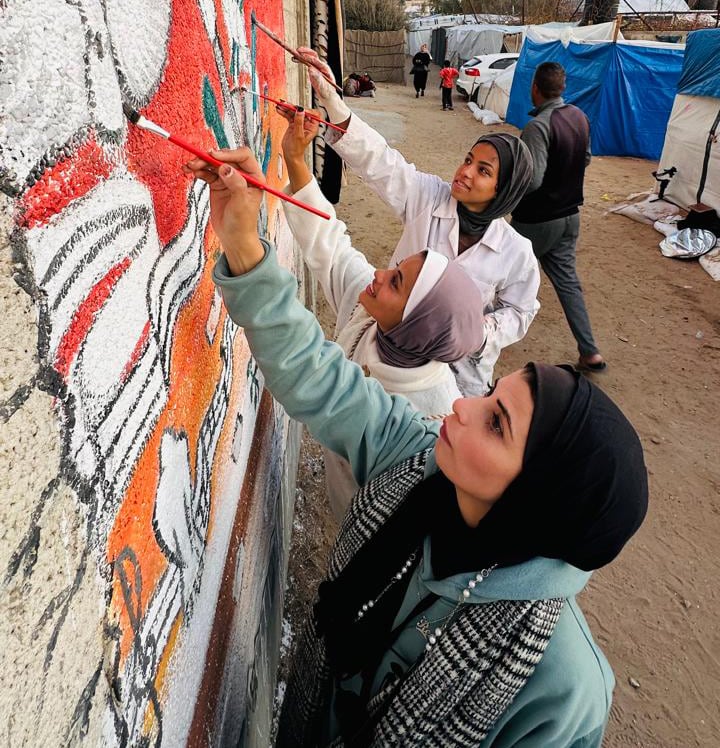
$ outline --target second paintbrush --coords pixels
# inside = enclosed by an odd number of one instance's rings
[[[280,107],[296,112],[300,110],[298,106],[282,100],[278,100],[264,94],[242,87],[240,90],[244,93],[248,93],[273,103]],[[345,129],[322,118],[307,110],[303,110],[306,117],[325,125],[341,133],[346,133]]]

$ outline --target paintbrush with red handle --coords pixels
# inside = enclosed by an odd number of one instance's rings
[[[248,93],[266,100],[290,111],[296,112],[302,109],[298,106],[282,100],[278,100],[264,94],[242,87],[239,89],[244,93]],[[313,113],[307,110],[302,110],[307,118],[318,122],[336,130],[343,134],[347,132],[344,128],[332,123]]]
[[[123,104],[123,111],[130,122],[171,142],[199,158],[215,166],[221,167],[226,164],[207,153],[184,140],[168,132],[154,122],[144,117],[127,104]],[[329,221],[330,215],[317,209],[263,183],[241,171],[236,169],[246,181],[249,184],[305,210]]]
[[[268,28],[258,21],[253,10],[251,17],[251,23],[268,36],[272,40],[282,47],[286,51],[297,61],[308,66],[314,67],[319,71],[323,78],[335,87],[338,91],[342,93],[342,88],[330,77],[311,59],[306,58],[300,54],[297,50],[291,47],[273,32]]]

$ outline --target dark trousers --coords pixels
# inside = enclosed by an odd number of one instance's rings
[[[442,87],[442,102],[443,108],[452,108],[452,88],[446,87]]]
[[[426,86],[428,74],[427,70],[422,72],[418,72],[413,74],[413,81],[416,92],[425,91]]]
[[[581,285],[577,276],[575,250],[579,234],[580,218],[577,213],[570,216],[545,222],[532,224],[524,223],[513,220],[511,225],[522,235],[531,240],[534,252],[557,294],[571,330],[577,342],[580,355],[589,356],[599,352],[594,340],[588,313],[585,304]]]

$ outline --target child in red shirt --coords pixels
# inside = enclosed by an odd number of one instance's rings
[[[450,60],[444,60],[443,67],[440,71],[442,99],[443,110],[453,110],[452,100],[453,79],[459,76],[459,71],[451,66]]]

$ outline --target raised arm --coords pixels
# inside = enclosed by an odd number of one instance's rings
[[[392,148],[382,136],[350,110],[334,89],[318,72],[310,67],[309,77],[321,105],[327,110],[332,122],[341,124],[347,131],[344,135],[329,129],[324,136],[326,140],[356,174],[390,207],[403,222],[407,222],[436,201],[449,190],[449,185],[438,177],[418,171],[415,165],[407,162],[400,152]],[[299,48],[300,52],[305,56],[319,60],[317,54],[309,48]],[[326,66],[328,74],[332,75],[330,68]]]
[[[340,347],[326,341],[315,318],[297,299],[297,282],[291,274],[278,266],[273,247],[257,235],[257,218],[261,195],[230,167],[221,167],[219,174],[197,158],[186,166],[186,170],[210,184],[211,222],[225,250],[213,273],[231,318],[243,328],[251,350],[264,374],[268,389],[292,417],[302,421],[319,441],[349,460],[358,483],[362,485],[374,476],[412,454],[434,445],[437,434],[437,425],[423,421],[405,398],[389,396],[375,380],[365,377],[359,366],[347,361]],[[220,160],[234,163],[246,173],[263,178],[248,149],[233,151],[216,151],[212,154]]]
[[[290,193],[303,202],[318,208],[330,215],[330,220],[325,220],[288,203],[283,204],[289,226],[301,250],[305,261],[313,275],[320,284],[329,303],[336,315],[348,315],[357,301],[358,294],[372,279],[375,269],[367,260],[363,254],[354,249],[345,224],[337,218],[334,208],[324,196],[307,166],[305,159],[305,150],[317,133],[318,126],[300,112],[293,113],[279,109],[280,114],[290,123],[281,143],[288,173]],[[338,323],[342,325],[348,320],[339,318]]]

